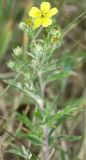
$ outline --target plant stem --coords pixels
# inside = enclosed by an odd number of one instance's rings
[[[3,156],[2,143],[2,137],[0,135],[0,160],[3,160]]]
[[[49,156],[49,150],[48,137],[49,132],[47,127],[45,127],[43,128],[44,134],[44,144],[43,148],[44,160],[48,160]],[[45,91],[45,85],[43,79],[42,72],[41,71],[38,73],[39,79],[40,84],[41,96],[43,100],[41,104],[40,105],[40,109],[43,111],[45,107],[44,103]]]
[[[85,116],[85,120],[84,125],[85,125],[84,134],[84,147],[86,147],[86,105],[85,107],[85,111],[84,112]],[[84,148],[84,160],[86,159],[86,148]],[[84,94],[85,96],[86,98],[86,89]]]
[[[45,135],[44,144],[45,145],[43,151],[44,149],[44,160],[48,160],[49,158],[50,153],[49,155],[49,150],[48,137],[48,128],[44,128],[44,137]]]
[[[39,78],[40,86],[41,91],[41,95],[42,99],[44,99],[45,93],[45,86],[43,80],[42,72],[40,70],[38,74]]]

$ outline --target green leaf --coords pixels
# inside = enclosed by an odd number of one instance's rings
[[[19,147],[13,144],[11,144],[12,148],[12,149],[9,150],[9,152],[15,155],[25,158],[27,155],[24,154],[22,148],[23,147]]]
[[[73,100],[75,99],[67,101],[65,105],[68,106],[72,107],[70,108],[74,107],[72,108],[79,106],[86,105],[86,98],[78,98],[80,99],[76,98],[78,99]],[[83,108],[82,107],[82,109],[83,109]]]
[[[56,126],[60,124],[65,120],[71,117],[72,116],[72,112],[73,114],[76,110],[77,112],[77,107],[72,107],[72,108],[69,106],[68,105],[65,109],[60,111],[56,113],[54,117],[57,121],[57,125]]]
[[[61,150],[60,149],[61,159],[64,160],[65,160],[65,151]]]
[[[18,114],[18,119],[30,129],[32,130],[33,128],[33,124],[32,123],[29,119],[25,114],[19,114],[18,112],[17,116]]]
[[[0,23],[2,22],[3,18],[3,12],[2,1],[0,0]],[[1,25],[2,24],[0,24],[0,25]]]
[[[30,134],[27,136],[30,141],[35,145],[42,145],[42,140],[38,137],[36,135]]]
[[[11,29],[7,26],[2,30],[1,28],[0,37],[0,59],[3,58],[3,57],[5,54],[9,44],[11,37],[11,33],[12,33]]]
[[[56,144],[56,141],[63,141],[63,140],[71,142],[80,141],[82,138],[82,136],[78,136],[66,135],[60,135],[56,137],[55,136],[49,137],[49,143],[51,144],[55,142]]]
[[[51,135],[56,128],[66,120],[72,117],[72,113],[76,113],[74,112],[78,110],[78,107],[72,107],[68,106],[66,107],[62,110],[61,110],[54,115],[50,121],[53,121],[51,120],[56,121],[55,124],[56,127],[55,127],[50,130],[49,137]]]
[[[48,76],[47,81],[52,81],[63,78],[70,76],[72,73],[71,72],[63,71],[59,71],[55,73],[50,76]]]
[[[20,147],[13,144],[11,144],[11,148],[13,148],[8,151],[13,154],[21,157],[26,160],[32,160],[36,160],[36,156],[34,155],[32,154],[34,153],[31,153],[27,150],[26,150],[25,146],[22,146]],[[32,158],[33,159],[31,159],[31,158]]]
[[[38,108],[37,107],[34,113],[35,116],[40,119],[43,120],[43,116],[42,111]]]
[[[33,156],[29,159],[27,160],[38,160]]]

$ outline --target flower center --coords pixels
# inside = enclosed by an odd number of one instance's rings
[[[44,17],[44,15],[41,15],[41,17]]]
[[[41,17],[44,18],[45,16],[45,15],[42,11],[41,13]]]

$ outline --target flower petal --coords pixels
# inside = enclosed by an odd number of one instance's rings
[[[52,24],[52,19],[48,18],[43,18],[42,21],[42,25],[43,27],[47,27]]]
[[[52,8],[47,14],[48,17],[52,17],[54,15],[58,12],[57,8]]]
[[[40,26],[42,22],[41,18],[38,18],[34,20],[34,24],[33,28],[35,29],[39,27],[40,27]]]
[[[41,11],[36,7],[32,7],[29,12],[29,16],[34,18],[35,17],[40,17],[41,15]]]
[[[50,9],[50,7],[51,7],[49,2],[42,2],[40,8],[43,13],[47,13]]]

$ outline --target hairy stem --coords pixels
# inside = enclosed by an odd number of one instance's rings
[[[44,160],[48,160],[49,156],[49,150],[48,137],[49,132],[47,127],[46,126],[43,128],[44,134],[44,144],[43,148]],[[42,73],[40,72],[38,73],[39,79],[40,84],[41,96],[43,100],[41,104],[40,105],[40,109],[43,111],[45,107],[44,101],[45,93],[45,85],[43,79]]]

